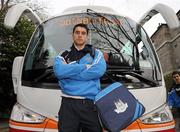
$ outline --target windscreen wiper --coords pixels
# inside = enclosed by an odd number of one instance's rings
[[[123,73],[133,76],[134,77],[135,77],[141,81],[145,82],[146,83],[151,86],[158,86],[158,83],[153,80],[152,80],[148,78],[146,78],[140,74],[137,73],[133,71],[127,71]]]
[[[153,87],[158,86],[158,83],[153,80],[152,80],[141,75],[142,74],[139,74],[143,72],[139,70],[135,70],[131,71],[133,70],[121,69],[108,69],[107,72],[108,74],[112,73],[113,74],[118,74],[116,73],[123,75],[129,75],[134,77],[147,84]]]

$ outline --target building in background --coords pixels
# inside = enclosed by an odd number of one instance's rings
[[[160,24],[158,28],[155,33],[151,36],[152,41],[154,44],[162,66],[162,71],[163,69],[164,76],[168,75],[173,72],[172,71],[176,70],[180,70],[180,28],[174,29],[173,30],[168,28],[167,24]],[[177,15],[180,21],[180,9],[177,13]]]

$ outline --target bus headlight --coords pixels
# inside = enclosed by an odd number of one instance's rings
[[[15,104],[12,111],[11,115],[10,119],[11,117],[11,120],[19,122],[30,123],[40,123],[44,121],[45,119],[46,118],[42,116],[27,109],[19,104]]]
[[[148,124],[153,124],[162,123],[171,122],[173,119],[172,113],[171,112],[169,106],[165,104],[166,105],[164,105],[153,111],[141,117],[140,120],[143,122],[141,123]]]

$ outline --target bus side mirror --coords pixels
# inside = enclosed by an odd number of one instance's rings
[[[160,13],[160,14],[166,22],[169,27],[169,28],[173,29],[175,28],[179,28],[180,24],[177,16],[174,10],[170,7],[166,5],[162,4],[157,4],[154,6],[143,15],[138,21],[142,26],[147,22],[154,16],[159,13]]]
[[[24,58],[23,56],[19,56],[15,58],[13,62],[12,73],[12,78],[14,90],[14,93],[17,94],[17,90],[20,82],[20,78],[22,70],[22,68],[23,64],[22,66]]]

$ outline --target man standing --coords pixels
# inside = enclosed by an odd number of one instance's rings
[[[178,108],[179,114],[180,112],[180,72],[179,71],[175,71],[172,73],[172,77],[173,79],[175,84],[172,88],[170,92],[168,94],[168,104],[172,107]]]
[[[97,112],[93,103],[95,95],[100,91],[100,77],[105,73],[106,67],[106,63],[104,59],[103,55],[101,51],[93,48],[92,46],[87,44],[88,34],[88,30],[87,25],[83,24],[78,24],[74,26],[72,35],[73,39],[73,43],[72,47],[68,50],[64,51],[61,55],[59,55],[55,58],[54,67],[54,72],[59,81],[60,86],[62,91],[62,98],[61,107],[59,111],[59,120],[58,124],[59,132],[78,132],[82,130],[86,132],[103,132],[99,121]]]

